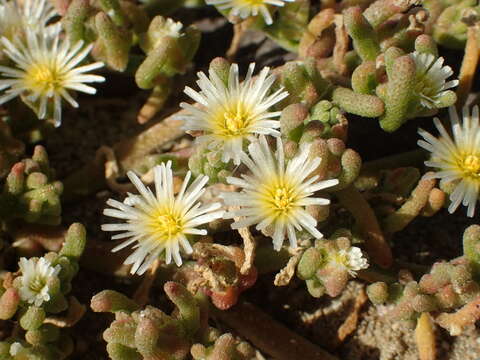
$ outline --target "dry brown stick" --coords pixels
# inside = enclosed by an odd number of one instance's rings
[[[419,352],[419,356],[420,360],[436,360],[436,352],[435,329],[434,324],[429,314],[430,313],[423,313],[417,321],[417,325],[415,331],[415,338],[416,342]]]
[[[337,331],[336,346],[340,345],[348,336],[354,332],[357,327],[360,316],[360,312],[362,308],[368,300],[365,290],[362,287],[362,289],[356,298],[351,312]]]
[[[467,39],[464,56],[461,67],[459,77],[459,83],[456,94],[457,94],[457,101],[456,106],[459,111],[464,105],[470,92],[477,67],[479,58],[478,30],[478,26],[473,24],[467,28]]]
[[[371,257],[374,263],[384,268],[390,267],[393,261],[392,252],[383,234],[375,214],[369,204],[360,192],[352,185],[342,190],[335,193],[342,204],[354,217],[360,227],[362,232],[365,237],[365,243],[368,253]]]
[[[237,53],[241,43],[241,41],[246,31],[253,22],[253,18],[248,18],[250,19],[243,20],[233,25],[233,31],[234,29],[233,37],[230,44],[229,48],[226,53],[227,60],[232,61],[235,59]]]
[[[305,249],[300,247],[294,250],[290,249],[291,256],[287,263],[276,275],[274,281],[274,286],[287,286],[295,274],[297,266]]]
[[[244,275],[249,273],[254,263],[256,246],[257,244],[248,227],[246,228],[240,228],[237,230],[241,237],[244,243],[244,247],[245,259],[240,269],[240,273]]]
[[[243,337],[248,340],[261,351],[271,356],[277,360],[336,360],[337,358],[307,340],[272,318],[257,307],[249,303],[239,303],[231,309],[226,311],[214,310],[214,314],[224,323],[233,329]]]

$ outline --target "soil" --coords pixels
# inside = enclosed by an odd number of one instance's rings
[[[262,276],[254,287],[243,295],[291,329],[343,359],[350,360],[418,360],[418,353],[414,342],[412,329],[405,323],[390,321],[386,315],[388,307],[376,307],[368,303],[363,307],[357,329],[338,348],[332,349],[333,336],[350,311],[353,302],[365,284],[353,280],[339,298],[312,298],[305,289],[304,283],[294,280],[286,287],[274,288],[271,276]],[[99,88],[98,97],[80,96],[81,109],[73,110],[65,107],[63,124],[45,143],[51,162],[59,177],[63,178],[91,160],[100,146],[111,145],[140,131],[161,119],[161,114],[150,123],[142,126],[136,123],[136,114],[148,94],[136,88],[131,76],[119,74],[108,74],[109,80]],[[417,220],[393,239],[393,251],[397,259],[428,265],[440,259],[451,259],[461,254],[461,235],[465,227],[479,219],[468,220],[462,210],[453,216],[443,212],[432,218]],[[374,120],[357,119],[352,117],[350,146],[360,152],[365,161],[390,154],[414,149],[417,138],[416,130],[419,125],[429,127],[428,120],[411,121],[394,135],[382,132]],[[197,11],[189,11],[188,15],[204,33],[201,47],[195,60],[195,69],[191,68],[186,76],[181,77],[167,107],[175,107],[183,97],[181,91],[185,83],[193,83],[196,71],[205,70],[212,58],[225,54],[233,28],[212,9]],[[106,189],[87,198],[65,205],[63,212],[63,223],[81,222],[87,227],[89,238],[108,241],[108,235],[100,232],[100,224],[107,220],[101,215],[107,198],[117,196]],[[73,334],[79,350],[73,359],[92,360],[108,359],[101,334],[113,317],[109,315],[87,312]],[[236,60],[244,70],[249,62],[256,61],[259,69],[263,66],[274,66],[295,58],[260,34],[252,32],[244,38]],[[451,337],[442,329],[437,329],[439,360],[480,360],[479,330],[472,329],[457,337]],[[92,296],[103,289],[112,288],[131,295],[135,286],[134,281],[101,274],[82,268],[73,285],[73,291],[82,303],[88,304]],[[153,295],[153,303],[161,307],[167,303],[160,289],[156,289]]]

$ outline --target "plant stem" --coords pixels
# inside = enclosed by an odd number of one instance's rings
[[[459,83],[456,94],[457,94],[457,100],[456,107],[458,111],[463,107],[470,93],[479,58],[478,28],[475,24],[468,27],[467,34],[467,39],[464,56],[461,67],[459,77]]]
[[[253,344],[263,352],[278,360],[308,359],[309,360],[336,360],[337,358],[300,336],[272,318],[257,307],[252,304],[244,302],[238,304],[231,309],[226,311],[221,311],[217,309],[213,310],[214,315]]]
[[[365,238],[365,242],[368,253],[372,258],[373,262],[384,268],[387,268],[391,266],[393,260],[391,250],[383,234],[375,214],[367,201],[359,191],[352,185],[336,193],[342,205],[353,215]]]
[[[370,161],[364,163],[362,167],[361,174],[375,172],[380,170],[411,166],[422,166],[424,161],[428,159],[428,153],[422,149],[419,149],[411,151],[393,155]]]
[[[436,179],[421,179],[414,190],[413,190],[409,199],[396,211],[391,214],[383,220],[383,228],[387,234],[392,234],[402,230],[419,215],[423,208],[427,205],[430,193],[436,184]]]
[[[228,50],[227,49],[226,56],[227,60],[232,61],[235,59],[237,53],[241,43],[241,41],[246,31],[252,23],[252,19],[247,19],[233,25],[233,29],[234,31],[232,40]]]

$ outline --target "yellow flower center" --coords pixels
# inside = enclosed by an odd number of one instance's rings
[[[293,198],[291,195],[291,191],[290,191],[284,187],[280,187],[275,190],[274,198],[273,203],[274,201],[274,206],[280,211],[286,211],[292,206]]]
[[[245,128],[245,127],[247,120],[244,114],[237,112],[234,113],[230,112],[225,112],[224,114],[225,130],[231,135],[240,135]]]
[[[169,240],[179,234],[183,229],[183,222],[180,216],[169,212],[162,212],[153,217],[152,225],[152,232],[160,237],[165,240]]]
[[[61,87],[62,87],[63,79],[61,75],[55,68],[46,64],[33,64],[27,69],[25,77],[26,82],[28,87],[33,91],[41,93],[41,95],[45,95],[49,91],[54,91]]]
[[[244,136],[248,133],[248,129],[251,124],[251,111],[241,103],[238,102],[231,105],[226,109],[221,109],[213,119],[216,130],[217,131],[213,131],[218,135],[228,137],[233,137]]]
[[[475,155],[467,155],[463,161],[462,167],[464,172],[468,175],[477,177],[480,176],[480,160],[479,156]]]
[[[262,198],[265,203],[265,211],[269,213],[271,217],[272,216],[277,217],[288,216],[291,211],[296,207],[296,203],[298,199],[297,195],[293,187],[283,181],[279,181],[265,187],[263,192],[261,190]]]
[[[37,293],[41,292],[41,291],[44,287],[46,283],[45,278],[39,275],[37,275],[29,282],[28,286],[31,291]]]
[[[349,266],[349,260],[346,251],[339,251],[332,255],[332,261],[336,263],[344,266],[347,267]]]
[[[265,3],[265,1],[263,0],[237,0],[238,5],[256,6],[264,5]]]

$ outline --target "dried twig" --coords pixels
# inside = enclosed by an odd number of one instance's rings
[[[235,58],[240,46],[243,37],[246,31],[252,23],[252,18],[248,18],[250,19],[242,20],[232,26],[234,31],[232,40],[228,50],[227,49],[226,56],[227,60],[231,61]]]
[[[362,288],[355,300],[352,311],[350,313],[343,323],[337,331],[336,346],[340,345],[350,334],[354,332],[357,327],[359,318],[360,312],[362,308],[365,304],[367,302],[368,298],[364,289]]]
[[[297,359],[320,360],[336,360],[337,358],[292,331],[282,324],[276,321],[257,307],[249,303],[240,303],[230,310],[224,311],[214,310],[214,314],[222,321],[252,343],[264,353],[268,354],[277,360],[290,360]]]
[[[305,248],[300,247],[294,250],[290,250],[291,256],[286,266],[277,273],[274,280],[274,286],[284,286],[288,285],[295,274],[296,267],[301,258]]]
[[[238,232],[242,238],[244,243],[244,248],[245,258],[240,270],[240,273],[244,275],[249,273],[253,265],[255,257],[255,250],[257,244],[249,229],[250,228],[239,228]]]

